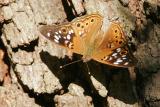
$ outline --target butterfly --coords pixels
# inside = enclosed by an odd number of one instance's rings
[[[129,67],[134,66],[134,58],[129,49],[127,44],[127,40],[122,30],[122,29],[118,23],[112,22],[111,23],[108,28],[106,32],[102,31],[103,18],[101,15],[97,14],[92,14],[90,15],[85,15],[81,17],[79,17],[74,20],[70,22],[58,25],[49,25],[51,26],[44,25],[40,30],[41,34],[58,45],[68,49],[75,53],[83,55],[83,58],[90,58],[94,60],[102,63],[105,64],[118,67],[122,67],[126,68]]]

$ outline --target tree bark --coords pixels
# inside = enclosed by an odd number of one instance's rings
[[[140,107],[148,105],[158,107],[159,99],[160,101],[158,74],[160,63],[160,43],[159,45],[160,37],[159,16],[158,12],[160,4],[156,4],[159,2],[148,1],[130,0],[127,3],[126,0],[103,0],[57,0],[18,0],[16,1],[11,1],[2,3],[1,10],[3,14],[4,20],[2,20],[2,33],[1,38],[6,49],[10,64],[9,64],[11,80],[10,86],[0,86],[9,94],[13,92],[11,95],[15,101],[12,102],[10,98],[8,105],[19,107],[20,106],[27,106],[27,104],[22,102],[21,104],[12,103],[21,100],[16,98],[17,94],[14,90],[18,90],[18,92],[23,93],[22,96],[27,93],[24,102],[29,100],[32,106],[43,106],[45,107],[50,106],[63,107],[61,106],[70,107],[94,107],[92,106],[99,107]],[[101,14],[104,18],[104,28],[108,26],[110,21],[114,21],[119,22],[126,36],[129,40],[135,50],[134,54],[138,61],[137,65],[133,68],[128,69],[114,68],[94,61],[90,61],[86,64],[80,62],[72,64],[60,69],[60,66],[70,63],[79,59],[81,56],[73,54],[74,55],[70,57],[67,50],[59,47],[44,38],[40,33],[39,29],[44,25],[48,25],[65,23],[66,20],[70,21],[78,16],[85,14],[89,14],[97,12]],[[0,95],[0,102],[6,102]],[[136,8],[132,8],[133,5]],[[8,93],[8,87],[10,91]],[[32,102],[34,98],[35,102]]]

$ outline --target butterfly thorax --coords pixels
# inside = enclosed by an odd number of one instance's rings
[[[92,58],[89,56],[83,56],[82,58],[83,62],[87,62],[91,60]]]

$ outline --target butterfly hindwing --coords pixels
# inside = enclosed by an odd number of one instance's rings
[[[104,36],[104,38],[102,38],[102,40],[100,44],[97,48],[93,54],[92,58],[97,61],[102,63],[114,66],[121,67],[128,67],[133,66],[134,62],[133,64],[133,59],[134,59],[132,55],[129,51],[129,49],[127,45],[127,41],[126,40],[123,32],[121,27],[117,24],[112,22],[110,26]]]
[[[128,52],[128,48],[126,47],[119,47],[119,48],[112,50],[110,53],[108,52],[105,53],[105,51],[103,51],[103,55],[96,56],[95,55],[93,59],[99,62],[109,65],[120,67],[124,67],[126,68],[134,65],[134,60],[132,54]]]

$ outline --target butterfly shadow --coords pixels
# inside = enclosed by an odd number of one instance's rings
[[[60,68],[60,67],[69,63],[72,63],[71,59],[70,59],[66,56],[63,58],[59,58],[55,56],[50,55],[47,51],[41,51],[40,54],[41,59],[44,64],[46,64],[49,69],[59,80],[64,89],[67,89],[69,84],[75,80],[77,74],[77,70],[78,71],[76,66],[65,66],[64,68]],[[76,73],[75,71],[76,69]]]
[[[136,99],[135,93],[133,89],[133,82],[130,77],[130,75],[127,68],[123,68],[108,66],[110,65],[101,64],[95,61],[91,61],[87,63],[87,64],[89,68],[89,72],[91,76],[92,76],[104,86],[105,86],[108,91],[108,96],[112,97],[128,104],[133,104],[137,102],[137,97]]]
[[[134,82],[130,79],[130,75],[127,68],[120,68],[114,67],[107,65],[96,62],[91,60],[92,61],[87,62],[87,66],[86,64],[83,64],[85,69],[83,73],[84,73],[86,77],[88,77],[87,81],[94,92],[97,93],[96,99],[97,98],[98,98],[102,100],[104,99],[100,96],[98,96],[98,93],[96,87],[95,89],[95,84],[93,84],[93,80],[92,82],[90,78],[91,76],[93,77],[99,82],[106,88],[108,92],[108,96],[119,100],[127,104],[135,104],[137,101],[137,97],[136,99],[135,93],[133,89],[133,87],[134,87],[132,82]],[[91,90],[90,88],[89,92]]]
[[[75,83],[83,87],[85,91],[85,93],[84,94],[92,96],[93,100],[98,101],[95,99],[99,99],[99,105],[103,100],[104,98],[99,95],[96,88],[95,89],[94,85],[91,80],[91,76],[92,76],[104,86],[105,86],[108,91],[108,95],[115,98],[128,104],[132,104],[136,102],[137,101],[133,99],[132,100],[130,96],[133,96],[130,87],[131,83],[130,85],[128,70],[123,68],[119,68],[111,67],[107,65],[102,64],[95,61],[83,62],[72,64],[63,68],[64,69],[60,69],[60,66],[73,62],[67,57],[63,58],[59,58],[55,56],[50,55],[49,53],[45,51],[41,51],[40,54],[40,56],[42,60],[47,66],[54,75],[59,79],[61,84],[63,87],[63,88],[67,90],[69,84],[71,83]],[[91,93],[91,89],[92,90],[94,94]],[[78,59],[76,58],[75,58],[76,60]]]
[[[91,67],[89,63],[89,67],[87,62],[87,64],[81,61],[82,62],[75,63],[68,66],[66,66],[62,69],[60,69],[60,66],[63,65],[70,63],[72,63],[74,59],[75,60],[79,59],[82,56],[75,55],[73,60],[72,61],[67,57],[63,58],[59,58],[55,56],[50,55],[47,51],[41,51],[40,54],[40,56],[44,64],[46,64],[49,69],[59,80],[64,90],[65,91],[67,92],[68,85],[71,83],[74,83],[78,85],[83,87],[85,91],[85,93],[83,94],[87,95],[94,96],[93,100],[98,98],[102,105],[102,102],[101,102],[103,98],[99,95],[98,94],[92,83],[92,81],[90,79],[90,75],[87,73],[91,70],[90,67]],[[99,78],[100,80],[97,81],[101,81],[98,75],[94,78]],[[94,94],[92,93],[91,92],[92,89],[94,92]],[[87,66],[88,67],[90,68],[88,69]]]
[[[121,101],[127,104],[133,104],[137,103],[138,99],[137,98],[137,94],[135,90],[136,88],[134,82],[130,77],[131,74],[130,74],[128,69],[126,68],[110,68],[109,71],[110,72],[108,76],[109,76],[108,92],[108,96],[112,97]],[[105,64],[104,67],[106,67]]]

